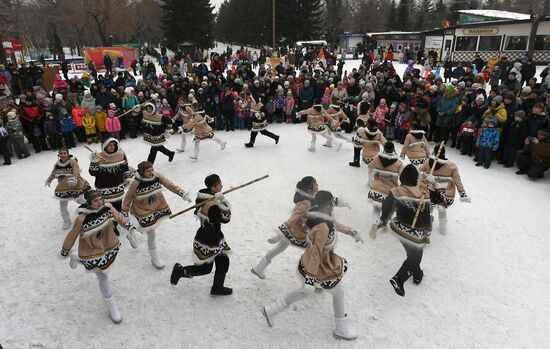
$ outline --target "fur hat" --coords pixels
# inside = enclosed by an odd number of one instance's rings
[[[84,195],[85,201],[86,199],[87,204],[91,204],[92,201],[96,198],[101,197],[101,194],[96,190],[88,190]]]
[[[410,164],[406,166],[405,166],[401,172],[399,179],[401,183],[401,185],[410,186],[416,186],[418,183],[418,175],[419,177],[418,171],[414,165]]]
[[[526,94],[530,94],[532,91],[530,86],[527,86],[522,89],[522,93]]]
[[[328,191],[320,190],[322,191],[317,192],[314,199],[313,200],[313,206],[322,207],[323,207],[334,201],[334,196]]]
[[[61,100],[63,99],[63,95],[61,94],[56,94],[55,96],[55,100]]]
[[[110,109],[112,110],[116,109],[116,105],[114,103],[110,103],[109,106]]]
[[[308,192],[312,190],[313,186],[316,181],[314,177],[310,176],[305,176],[307,177],[304,177],[297,183],[296,188],[300,190]]]
[[[500,95],[496,96],[491,100],[493,101],[498,105],[502,103],[503,99],[504,98]]]
[[[137,170],[140,175],[143,176],[146,170],[153,167],[153,165],[151,162],[147,161],[143,161],[138,164],[138,168]]]
[[[220,177],[216,174],[211,174],[206,177],[204,181],[206,187],[209,189],[217,185],[221,181]]]

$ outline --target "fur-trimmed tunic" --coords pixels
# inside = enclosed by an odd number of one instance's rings
[[[391,229],[400,237],[401,241],[418,245],[422,245],[430,242],[431,229],[430,202],[435,203],[443,202],[444,198],[441,194],[435,191],[429,191],[423,199],[424,202],[422,210],[419,214],[415,227],[412,229],[412,224],[416,211],[420,204],[420,199],[422,195],[422,190],[417,186],[406,186],[402,185],[391,189],[390,193],[384,201],[382,207],[381,222],[387,222],[395,210],[396,215],[390,224]]]
[[[69,159],[63,163],[61,160],[57,161],[48,179],[50,182],[57,177],[58,183],[54,191],[54,194],[56,198],[62,201],[77,200],[83,197],[84,193],[91,189],[91,188],[88,182],[80,176],[80,169],[78,164],[78,160],[71,155],[69,155]],[[75,185],[69,185],[69,179],[74,177],[77,181]]]
[[[268,126],[267,117],[266,119],[265,113],[264,113],[260,111],[251,110],[252,114],[252,131],[255,132],[259,132],[265,130]]]
[[[96,155],[92,154],[89,170],[90,175],[95,176],[95,187],[100,193],[105,202],[115,202],[123,199],[125,185],[131,180],[134,174],[134,169],[129,167],[124,150],[118,148],[118,140],[109,137],[103,144],[104,145],[101,153]],[[116,147],[114,153],[107,153],[105,147],[112,142],[116,142]]]
[[[188,124],[192,126],[195,136],[193,140],[195,141],[199,140],[210,139],[214,137],[214,133],[212,129],[208,124],[209,120],[211,120],[211,117],[207,115],[202,115],[205,111],[197,111],[199,112],[194,112],[193,116],[190,120]]]
[[[337,110],[331,107],[326,111],[329,115],[328,125],[330,129],[331,132],[336,133],[341,133],[342,131],[341,124],[344,123],[350,123],[349,119],[346,115],[342,110]]]
[[[402,156],[407,155],[411,163],[416,166],[422,165],[425,161],[425,159],[429,157],[430,151],[428,143],[423,131],[411,130],[409,134],[405,138],[404,144],[400,155]]]
[[[460,177],[456,164],[448,160],[439,159],[435,167],[433,174],[436,182],[434,186],[437,191],[443,193],[445,200],[441,205],[446,207],[452,205],[457,189],[461,196],[465,196],[465,190]],[[419,167],[419,172],[430,173],[431,167],[435,158],[432,154],[426,162]]]
[[[143,112],[142,126],[143,134],[143,140],[149,145],[154,147],[157,146],[162,146],[166,141],[165,132],[167,128],[172,122],[172,121],[169,117],[159,114],[154,113],[150,115],[145,109]]]
[[[172,213],[162,193],[162,186],[181,197],[184,191],[161,174],[157,172],[150,178],[144,178],[136,171],[134,180],[131,183],[123,200],[122,207],[122,212],[125,213],[129,212],[136,217],[141,227],[150,229],[154,229],[161,221],[171,215]]]
[[[357,137],[354,138],[354,147],[358,148],[362,148],[362,160],[366,163],[364,164],[369,164],[375,156],[379,154],[381,145],[383,147],[387,140],[385,138],[381,131],[377,129],[374,133],[367,128],[360,127],[357,132]]]
[[[306,248],[308,243],[307,238],[308,229],[306,225],[306,215],[307,211],[311,208],[311,202],[308,200],[304,200],[297,203],[296,204],[289,219],[279,226],[279,230],[284,237],[293,245],[302,248]]]
[[[78,253],[82,264],[89,270],[96,268],[103,270],[107,269],[114,261],[118,253],[120,247],[120,243],[115,232],[113,221],[114,220],[129,230],[130,225],[123,215],[114,209],[104,206],[97,210],[93,210],[87,205],[81,205],[78,210],[79,214],[75,221],[72,229],[66,237],[63,243],[62,251],[67,253],[71,250],[78,237],[79,241]]]
[[[318,114],[313,114],[312,115],[311,110],[308,110],[306,122],[307,122],[308,131],[311,133],[316,134],[322,134],[326,132],[327,132],[327,128],[326,124],[330,121],[328,116],[325,115],[320,113]]]
[[[230,206],[215,200],[211,200],[196,210],[195,213],[201,222],[201,226],[197,231],[194,239],[193,248],[195,255],[198,259],[197,264],[212,263],[215,257],[221,254],[226,254],[231,250],[225,240],[224,234],[221,230],[221,224],[225,224],[230,222],[231,216]],[[200,190],[196,199],[197,204],[215,196],[206,188]]]
[[[369,169],[371,169],[373,173],[373,178],[370,185],[370,189],[367,197],[375,202],[373,203],[383,203],[391,189],[398,186],[398,178],[400,173],[403,168],[403,162],[397,158],[397,155],[392,155],[381,153],[379,155],[374,157],[372,162],[368,164]]]
[[[346,272],[348,268],[346,260],[333,252],[337,245],[338,235],[336,229],[349,234],[351,229],[334,221],[332,216],[315,211],[310,210],[307,214],[307,220],[306,224],[309,229],[308,236],[309,244],[300,259],[298,265],[298,271],[304,278],[305,283],[313,286],[318,285],[325,289],[330,289],[336,286],[340,281]]]

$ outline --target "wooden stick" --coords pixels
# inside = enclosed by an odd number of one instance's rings
[[[423,208],[424,204],[424,199],[426,192],[427,188],[427,184],[426,187],[423,189],[422,194],[420,198],[420,202],[415,214],[411,227],[412,228],[414,229],[418,218],[420,213]],[[439,148],[434,161],[431,168],[429,175],[433,175],[434,170],[437,163],[439,159],[441,152],[445,145],[445,141],[441,141]]]
[[[130,113],[136,106],[140,106],[141,107],[146,104],[154,100],[154,98],[151,98],[151,99],[137,105],[131,108],[127,111],[117,116],[114,117],[119,118],[125,115]]]
[[[242,184],[238,186],[222,192],[224,195],[252,184],[267,178],[269,177],[269,175],[265,175],[263,176],[255,179],[246,183]],[[214,200],[214,197],[213,197],[199,203],[185,209],[177,213],[171,215],[169,218],[172,219],[182,214],[198,207],[200,207],[212,200]]]
[[[95,151],[88,146],[86,145],[83,146],[92,153],[94,154],[101,159],[106,161],[106,159],[105,158],[101,156],[101,154]]]

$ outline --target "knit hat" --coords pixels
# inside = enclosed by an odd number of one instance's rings
[[[114,109],[116,109],[116,105],[114,103],[110,103],[109,106],[109,108],[113,110]]]
[[[457,87],[461,88],[465,88],[466,86],[465,82],[463,81],[462,81],[458,83],[457,86]]]
[[[308,192],[312,190],[313,186],[316,181],[314,177],[310,176],[305,176],[307,177],[304,177],[297,183],[296,188],[300,190]]]
[[[313,206],[322,207],[323,207],[334,201],[334,196],[328,191],[320,190],[322,191],[317,192],[314,199],[313,200]]]
[[[384,145],[384,153],[389,154],[394,154],[395,152],[395,147],[393,142],[389,141],[387,141]]]
[[[513,92],[507,92],[504,96],[503,100],[504,99],[507,99],[513,101],[515,101],[516,98]]]
[[[502,103],[503,99],[504,98],[500,95],[496,96],[491,100],[494,101],[497,105]]]
[[[438,86],[436,85],[432,85],[429,89],[434,92],[436,92],[438,90]]]
[[[486,119],[486,121],[487,125],[491,125],[489,124],[493,125],[493,127],[497,125],[497,121],[496,118],[490,118]]]
[[[212,175],[208,175],[205,179],[204,182],[207,188],[209,189],[215,186],[219,183],[221,182],[221,181],[220,177],[216,174],[210,174]]]
[[[455,89],[452,85],[448,84],[450,85],[447,85],[445,89],[445,93],[453,94],[455,93]]]
[[[399,177],[399,179],[401,183],[401,185],[410,186],[416,186],[418,183],[418,171],[414,165],[410,164],[406,166],[405,166],[402,171]]]
[[[361,99],[368,99],[369,94],[367,93],[369,92],[364,92],[361,97],[363,98]]]
[[[549,138],[550,136],[550,130],[548,129],[542,129],[538,131],[538,136],[540,136],[544,138]]]
[[[532,91],[530,86],[527,86],[523,88],[522,91],[523,94],[530,94]]]
[[[145,94],[141,91],[140,91],[137,96],[139,97],[143,97],[144,95]]]
[[[390,109],[395,109],[393,110],[397,109],[397,102],[393,102],[390,107]]]
[[[519,110],[514,113],[514,117],[518,117],[522,119],[525,119],[526,115],[525,111],[521,110]]]
[[[12,120],[16,118],[16,112],[12,110],[13,111],[8,112],[7,115],[8,119]]]
[[[86,89],[84,92],[84,95],[91,95],[91,94],[90,90]]]
[[[97,105],[96,107],[96,111],[102,111],[102,106],[101,105]]]
[[[87,204],[91,204],[92,201],[96,198],[101,197],[101,194],[96,190],[88,190],[84,195],[85,201],[86,199]]]
[[[132,89],[131,87],[127,87],[124,89],[124,93],[126,93],[131,94],[132,90]]]
[[[386,105],[386,101],[383,97],[381,100],[380,98],[380,104],[378,105]]]
[[[56,94],[55,96],[55,100],[61,100],[63,99],[63,95],[61,94]]]
[[[483,94],[478,94],[476,97],[475,101],[479,101],[484,102],[485,100],[485,98]]]
[[[146,170],[153,167],[153,165],[151,162],[147,161],[143,161],[138,164],[138,173],[142,176],[143,176]]]

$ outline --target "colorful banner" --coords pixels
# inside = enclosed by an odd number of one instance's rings
[[[84,58],[84,62],[86,65],[92,60],[97,68],[104,68],[103,63],[103,59],[104,55],[109,55],[113,63],[113,67],[120,67],[119,63],[122,58],[124,68],[128,68],[133,60],[136,59],[135,54],[134,47],[126,46],[121,46],[117,47],[88,47],[82,49],[82,55]]]
[[[3,42],[2,40],[2,45],[6,54],[10,55],[15,52],[22,52],[23,48],[22,44],[20,40],[4,40]]]

